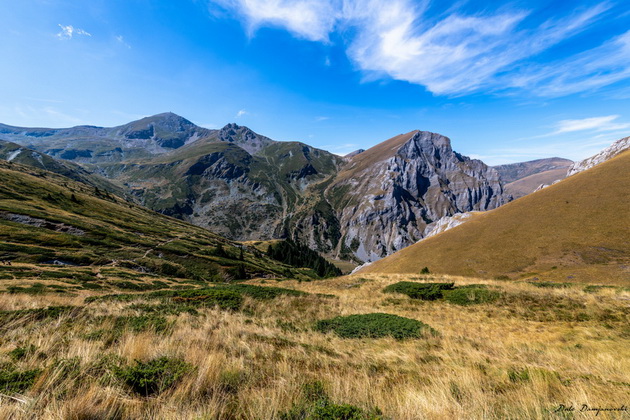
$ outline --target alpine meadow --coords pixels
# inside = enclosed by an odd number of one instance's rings
[[[0,111],[0,420],[413,420],[630,419],[630,15],[624,2],[587,0],[570,3],[391,0],[133,0],[128,1],[28,0],[1,6]]]

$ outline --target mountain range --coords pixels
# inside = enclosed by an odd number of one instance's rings
[[[371,148],[342,157],[299,142],[278,142],[256,133],[246,127],[230,124],[218,130],[206,129],[172,113],[164,113],[112,128],[84,126],[63,129],[27,128],[0,125],[3,157],[9,161],[37,155],[41,161],[56,162],[64,172],[70,170],[107,190],[128,195],[138,203],[154,210],[192,223],[234,240],[260,240],[290,238],[335,258],[354,260],[359,262],[376,260],[412,244],[423,238],[428,225],[458,213],[491,210],[508,202],[513,198],[505,192],[501,172],[508,173],[505,168],[496,169],[454,152],[448,138],[435,133],[416,131],[398,135]],[[534,168],[511,174],[509,180],[547,170],[551,165],[538,165]]]

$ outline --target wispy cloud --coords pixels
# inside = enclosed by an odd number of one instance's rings
[[[131,45],[127,43],[123,36],[124,35],[117,35],[115,38],[117,42],[118,42],[122,45],[128,48],[129,49],[131,49]]]
[[[557,130],[553,133],[558,134],[579,131],[589,130],[604,131],[611,131],[630,128],[630,123],[619,123],[613,122],[619,118],[619,115],[609,115],[611,116],[595,117],[580,119],[561,120],[557,124]]]
[[[82,29],[73,27],[72,25],[64,25],[60,24],[58,25],[62,30],[56,34],[57,38],[61,40],[67,40],[72,39],[75,35],[92,37],[92,35],[88,32]]]
[[[327,43],[333,31],[343,32],[348,56],[370,80],[386,77],[422,85],[434,94],[456,96],[482,91],[528,90],[538,96],[558,96],[600,88],[630,77],[630,32],[574,55],[550,62],[539,59],[540,54],[590,28],[613,6],[605,2],[532,25],[528,20],[536,11],[503,7],[495,11],[471,14],[456,6],[437,18],[429,14],[429,1],[393,0],[386,2],[378,0],[213,0],[244,18],[251,35],[260,26],[274,26],[284,28],[298,37]]]
[[[249,112],[244,109],[240,109],[235,116],[235,118],[239,118],[245,116],[245,115],[249,115]]]
[[[565,135],[573,133],[586,131],[592,134],[602,132],[610,136],[610,132],[623,133],[630,130],[630,123],[617,121],[621,115],[611,115],[605,116],[591,117],[579,119],[567,119],[558,121],[552,126],[553,130],[543,134],[531,137],[520,138],[516,141],[530,140]]]
[[[327,150],[336,155],[343,156],[356,150],[360,147],[359,144],[351,143],[347,143],[345,144],[327,145],[321,146],[323,150]]]
[[[319,116],[315,118],[316,123],[317,122],[320,122],[325,121],[330,119],[330,117],[324,116]]]

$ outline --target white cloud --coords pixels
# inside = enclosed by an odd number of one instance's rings
[[[74,35],[87,36],[91,37],[92,35],[86,31],[82,29],[73,27],[72,25],[64,25],[60,24],[58,25],[62,30],[56,34],[57,38],[63,40],[67,40],[72,39]]]
[[[570,57],[550,63],[536,63],[536,56],[582,32],[595,22],[612,6],[608,3],[602,3],[561,18],[552,19],[539,23],[534,29],[526,20],[532,12],[505,7],[499,11],[474,14],[465,13],[455,6],[444,15],[437,17],[427,15],[429,1],[393,0],[386,2],[378,0],[212,0],[228,9],[235,11],[244,18],[251,33],[261,26],[279,26],[299,37],[314,41],[328,42],[332,31],[341,31],[347,43],[347,55],[370,79],[386,77],[422,85],[435,94],[455,96],[481,91],[507,91],[513,89],[526,89],[539,96],[558,96],[599,88],[630,77],[630,32],[599,46]]]
[[[341,156],[347,155],[347,154],[357,150],[360,146],[354,143],[348,143],[344,144],[328,145],[321,146],[321,148],[330,152],[336,155]]]
[[[315,118],[316,123],[317,122],[320,122],[325,121],[330,119],[330,117],[324,116],[319,116]]]
[[[544,22],[537,30],[519,29],[519,26],[528,15],[527,11],[506,11],[492,14],[476,15],[465,15],[456,11],[436,22],[424,22],[423,10],[417,10],[406,0],[400,0],[385,4],[371,0],[353,0],[360,12],[356,14],[354,8],[346,17],[358,20],[359,36],[351,43],[348,53],[361,69],[387,75],[392,78],[422,85],[434,94],[459,95],[486,89],[503,89],[511,87],[511,80],[504,78],[497,84],[498,74],[512,70],[522,60],[532,57],[584,29],[605,10],[605,6],[596,6],[577,15],[555,21]]]
[[[558,134],[579,131],[589,130],[604,131],[609,131],[618,130],[626,128],[630,128],[630,123],[614,123],[613,121],[619,118],[619,115],[609,115],[611,116],[595,117],[580,119],[562,120],[557,123],[557,130],[553,133]]]
[[[235,118],[239,118],[241,117],[249,114],[249,112],[244,109],[240,109],[235,116]]]
[[[214,2],[223,6],[237,11],[245,17],[251,33],[261,26],[267,25],[284,27],[295,35],[313,41],[328,41],[328,35],[332,30],[336,20],[334,7],[331,1],[309,0],[218,0]]]
[[[127,43],[122,35],[117,35],[115,38],[119,43],[123,45],[129,49],[131,49],[131,46]]]

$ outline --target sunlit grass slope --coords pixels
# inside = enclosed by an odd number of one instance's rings
[[[424,267],[428,267],[431,272],[491,278],[499,276],[514,278],[525,277],[576,282],[619,283],[630,284],[630,151],[615,158],[540,191],[483,214],[460,226],[406,248],[365,268],[362,273],[418,273]]]

